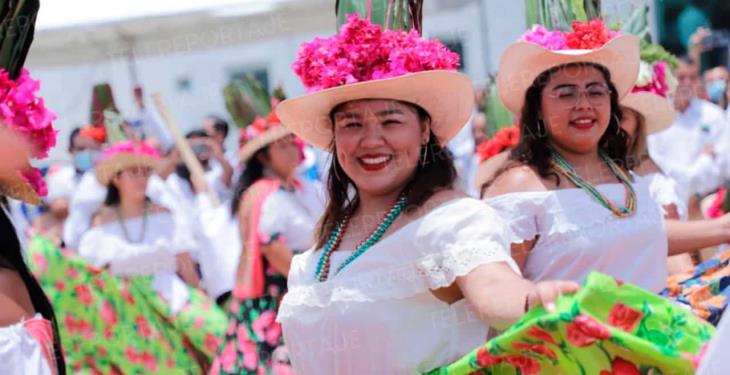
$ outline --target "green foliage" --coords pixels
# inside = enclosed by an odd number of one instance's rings
[[[0,23],[0,67],[8,71],[12,80],[18,77],[24,64],[34,36],[35,24],[37,13],[39,9],[39,0],[0,0],[0,17],[2,17],[2,23]]]
[[[403,30],[408,31],[415,28],[420,33],[422,30],[422,10],[423,0],[337,0],[336,5],[337,23],[338,27],[345,23],[348,15],[354,13],[359,13],[362,18],[369,18],[371,22],[381,25],[384,29],[395,30]]]

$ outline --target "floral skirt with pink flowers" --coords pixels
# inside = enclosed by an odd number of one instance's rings
[[[278,304],[286,289],[286,279],[280,275],[269,272],[266,276],[266,288],[268,292],[263,297],[250,299],[239,299],[233,293],[229,311],[230,323],[210,373],[211,375],[226,374],[271,374],[282,375],[293,374],[289,360],[289,355],[283,341],[281,326],[276,320],[276,315]]]
[[[104,270],[94,268],[82,258],[59,250],[49,241],[41,237],[34,237],[27,250],[29,266],[38,279],[53,305],[57,320],[68,371],[75,374],[141,374],[145,373],[202,374],[207,370],[224,334],[227,322],[225,314],[200,291],[190,287],[190,300],[175,316],[171,312],[168,303],[151,287],[151,277],[122,278],[113,276]]]
[[[715,331],[713,326],[697,318],[690,311],[654,294],[599,273],[593,273],[588,276],[586,283],[577,294],[558,298],[556,311],[548,313],[541,307],[531,310],[517,323],[502,334],[449,365],[430,371],[428,375],[505,374],[513,375],[556,374],[608,375],[613,374],[693,374],[697,368],[704,350]]]

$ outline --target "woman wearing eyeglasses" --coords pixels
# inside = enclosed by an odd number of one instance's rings
[[[592,28],[578,22],[571,33],[552,32],[539,27],[528,32],[522,40],[510,46],[501,58],[498,82],[500,96],[511,111],[520,117],[520,142],[511,153],[509,162],[485,192],[485,200],[505,218],[512,231],[512,254],[526,277],[533,281],[563,279],[581,282],[590,271],[599,271],[655,292],[660,291],[666,284],[667,241],[661,209],[650,196],[648,183],[628,172],[627,153],[627,136],[620,126],[622,115],[618,101],[634,86],[639,66],[639,45],[637,37],[610,32],[598,21],[591,21]]]

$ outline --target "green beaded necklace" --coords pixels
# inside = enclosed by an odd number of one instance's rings
[[[363,254],[371,247],[378,242],[383,235],[403,210],[407,203],[407,198],[402,195],[386,215],[380,225],[364,240],[358,245],[356,249],[336,270],[335,275]],[[316,281],[323,282],[327,280],[330,271],[331,255],[338,248],[349,221],[349,216],[343,219],[336,227],[331,234],[319,259],[314,276]]]
[[[603,206],[611,211],[617,218],[624,218],[632,216],[636,210],[636,195],[630,179],[626,173],[601,150],[600,155],[603,160],[607,165],[612,174],[624,185],[626,193],[625,208],[618,207],[608,199],[593,186],[578,175],[574,167],[569,164],[559,153],[551,149],[551,166],[564,175],[577,186],[585,191]]]

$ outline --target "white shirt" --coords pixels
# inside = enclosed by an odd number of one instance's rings
[[[500,213],[512,231],[512,243],[520,243],[538,238],[528,257],[524,270],[524,276],[531,281],[558,280],[572,280],[581,283],[591,271],[599,271],[654,292],[659,292],[665,287],[667,275],[666,260],[668,252],[668,246],[662,210],[649,194],[649,179],[637,178],[633,186],[636,192],[636,212],[630,218],[617,218],[582,189],[573,188],[545,191],[510,193],[487,199],[486,202]],[[597,190],[614,203],[623,206],[626,194],[622,183],[596,185]]]
[[[313,249],[294,257],[289,274],[289,289],[282,302],[277,319],[282,322],[284,335],[295,372],[300,375],[414,374],[424,372],[454,361],[486,341],[488,327],[463,300],[448,306],[429,291],[452,285],[456,277],[466,275],[480,265],[506,261],[517,273],[517,267],[507,253],[507,232],[496,214],[482,202],[471,198],[459,198],[440,205],[427,214],[383,238],[341,272],[322,283],[315,282],[313,273],[322,251]],[[353,251],[339,250],[332,253],[332,269],[336,269]]]
[[[706,186],[701,175],[706,174],[705,170],[712,167],[712,160],[705,156],[701,158],[703,150],[707,145],[714,145],[725,136],[728,122],[723,111],[717,106],[709,102],[695,98],[684,112],[679,112],[673,124],[667,130],[648,136],[648,148],[652,158],[666,174],[679,182],[686,181],[687,189],[690,194],[703,193],[708,189],[712,190],[712,186]]]

